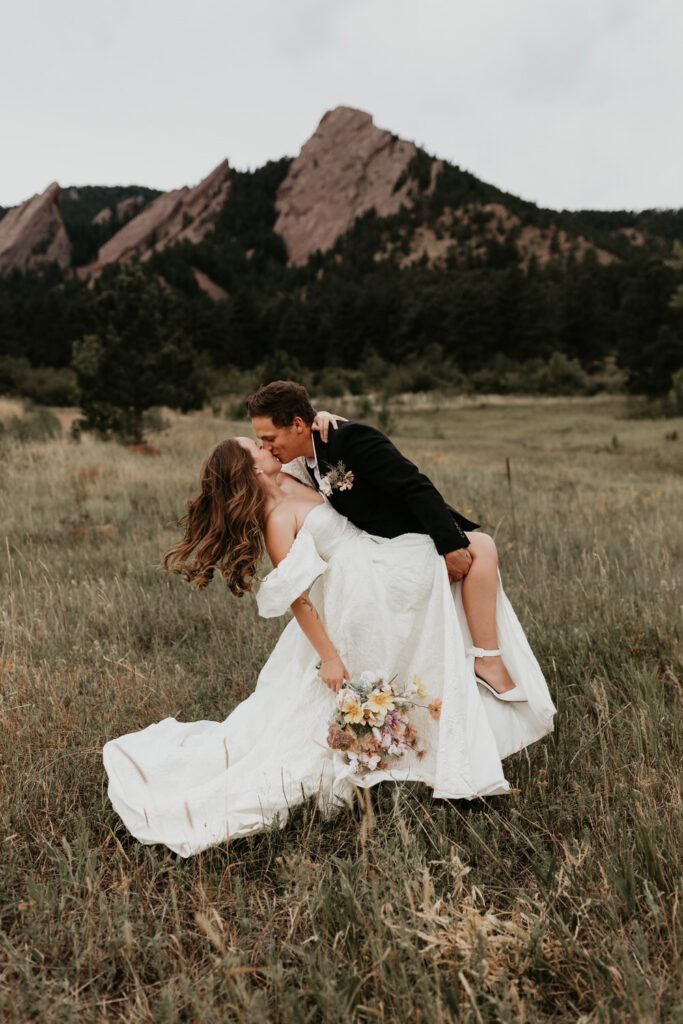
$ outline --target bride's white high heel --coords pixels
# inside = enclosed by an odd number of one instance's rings
[[[497,691],[487,682],[475,673],[475,678],[478,683],[484,687],[498,699],[504,702],[526,702],[529,700],[520,694],[519,687],[516,686],[511,690],[501,693]],[[466,653],[474,658],[492,657],[501,655],[500,649],[492,650],[488,650],[477,647],[469,647]]]

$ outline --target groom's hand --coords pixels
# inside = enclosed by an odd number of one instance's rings
[[[467,548],[461,548],[454,551],[446,553],[444,557],[450,581],[453,582],[460,580],[466,576],[472,564],[472,557]]]

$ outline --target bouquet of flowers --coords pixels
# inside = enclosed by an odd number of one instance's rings
[[[355,774],[389,767],[390,762],[401,757],[410,749],[417,749],[418,741],[417,730],[409,720],[406,709],[411,706],[427,708],[433,718],[438,719],[441,712],[441,700],[436,700],[428,705],[418,704],[412,697],[426,697],[423,685],[416,675],[410,685],[400,692],[384,670],[367,671],[347,682],[337,695],[336,705],[337,711],[329,726],[327,742],[330,749],[344,751]],[[418,749],[417,756],[421,758],[426,751]]]

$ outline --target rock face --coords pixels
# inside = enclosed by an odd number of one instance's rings
[[[199,287],[210,297],[216,301],[222,300],[228,298],[228,292],[210,278],[204,273],[196,267],[192,267],[192,272]]]
[[[56,262],[63,268],[69,266],[71,246],[59,209],[61,194],[60,186],[55,181],[41,194],[35,195],[18,207],[9,210],[0,222],[0,274],[5,275],[16,269],[23,271],[36,269],[42,265]]]
[[[107,265],[124,262],[135,257],[145,261],[155,249],[160,250],[175,242],[185,240],[197,244],[213,226],[216,217],[227,196],[230,186],[230,168],[226,159],[195,188],[186,187],[163,194],[127,223],[100,248],[96,262],[87,269],[87,273],[96,275]]]
[[[325,251],[362,215],[374,207],[379,217],[397,213],[402,204],[411,205],[409,192],[413,183],[407,173],[410,162],[417,153],[416,147],[375,126],[369,114],[352,108],[339,107],[324,115],[314,134],[303,147],[277,192],[276,207],[279,216],[274,227],[285,242],[291,263],[301,265],[317,250]]]
[[[114,215],[111,207],[103,207],[92,219],[92,224],[99,225],[109,223]]]
[[[132,214],[132,212],[144,204],[144,197],[141,195],[135,195],[122,200],[116,204],[115,209],[116,218],[120,221]],[[110,207],[105,207],[96,214],[92,219],[92,224],[102,224],[109,223],[114,215],[114,210]]]

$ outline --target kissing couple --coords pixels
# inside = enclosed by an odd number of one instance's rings
[[[183,857],[288,820],[289,808],[312,796],[326,819],[353,802],[354,790],[384,781],[423,781],[436,799],[470,799],[509,792],[501,761],[552,731],[554,708],[543,674],[502,587],[494,540],[445,502],[430,480],[376,428],[315,411],[304,387],[292,381],[274,381],[255,392],[246,403],[257,438],[235,437],[219,443],[201,469],[199,494],[187,504],[183,537],[163,556],[163,567],[203,589],[218,571],[235,597],[253,592],[260,616],[267,618],[293,613],[259,675],[253,692],[222,722],[180,722],[172,717],[107,742],[103,752],[111,802],[130,832],[143,844],[162,843]],[[357,679],[395,679],[431,702],[416,724],[421,750],[406,749],[393,765],[377,756],[362,764],[328,745],[328,731],[344,695]],[[257,567],[267,551],[274,568],[260,581]]]

